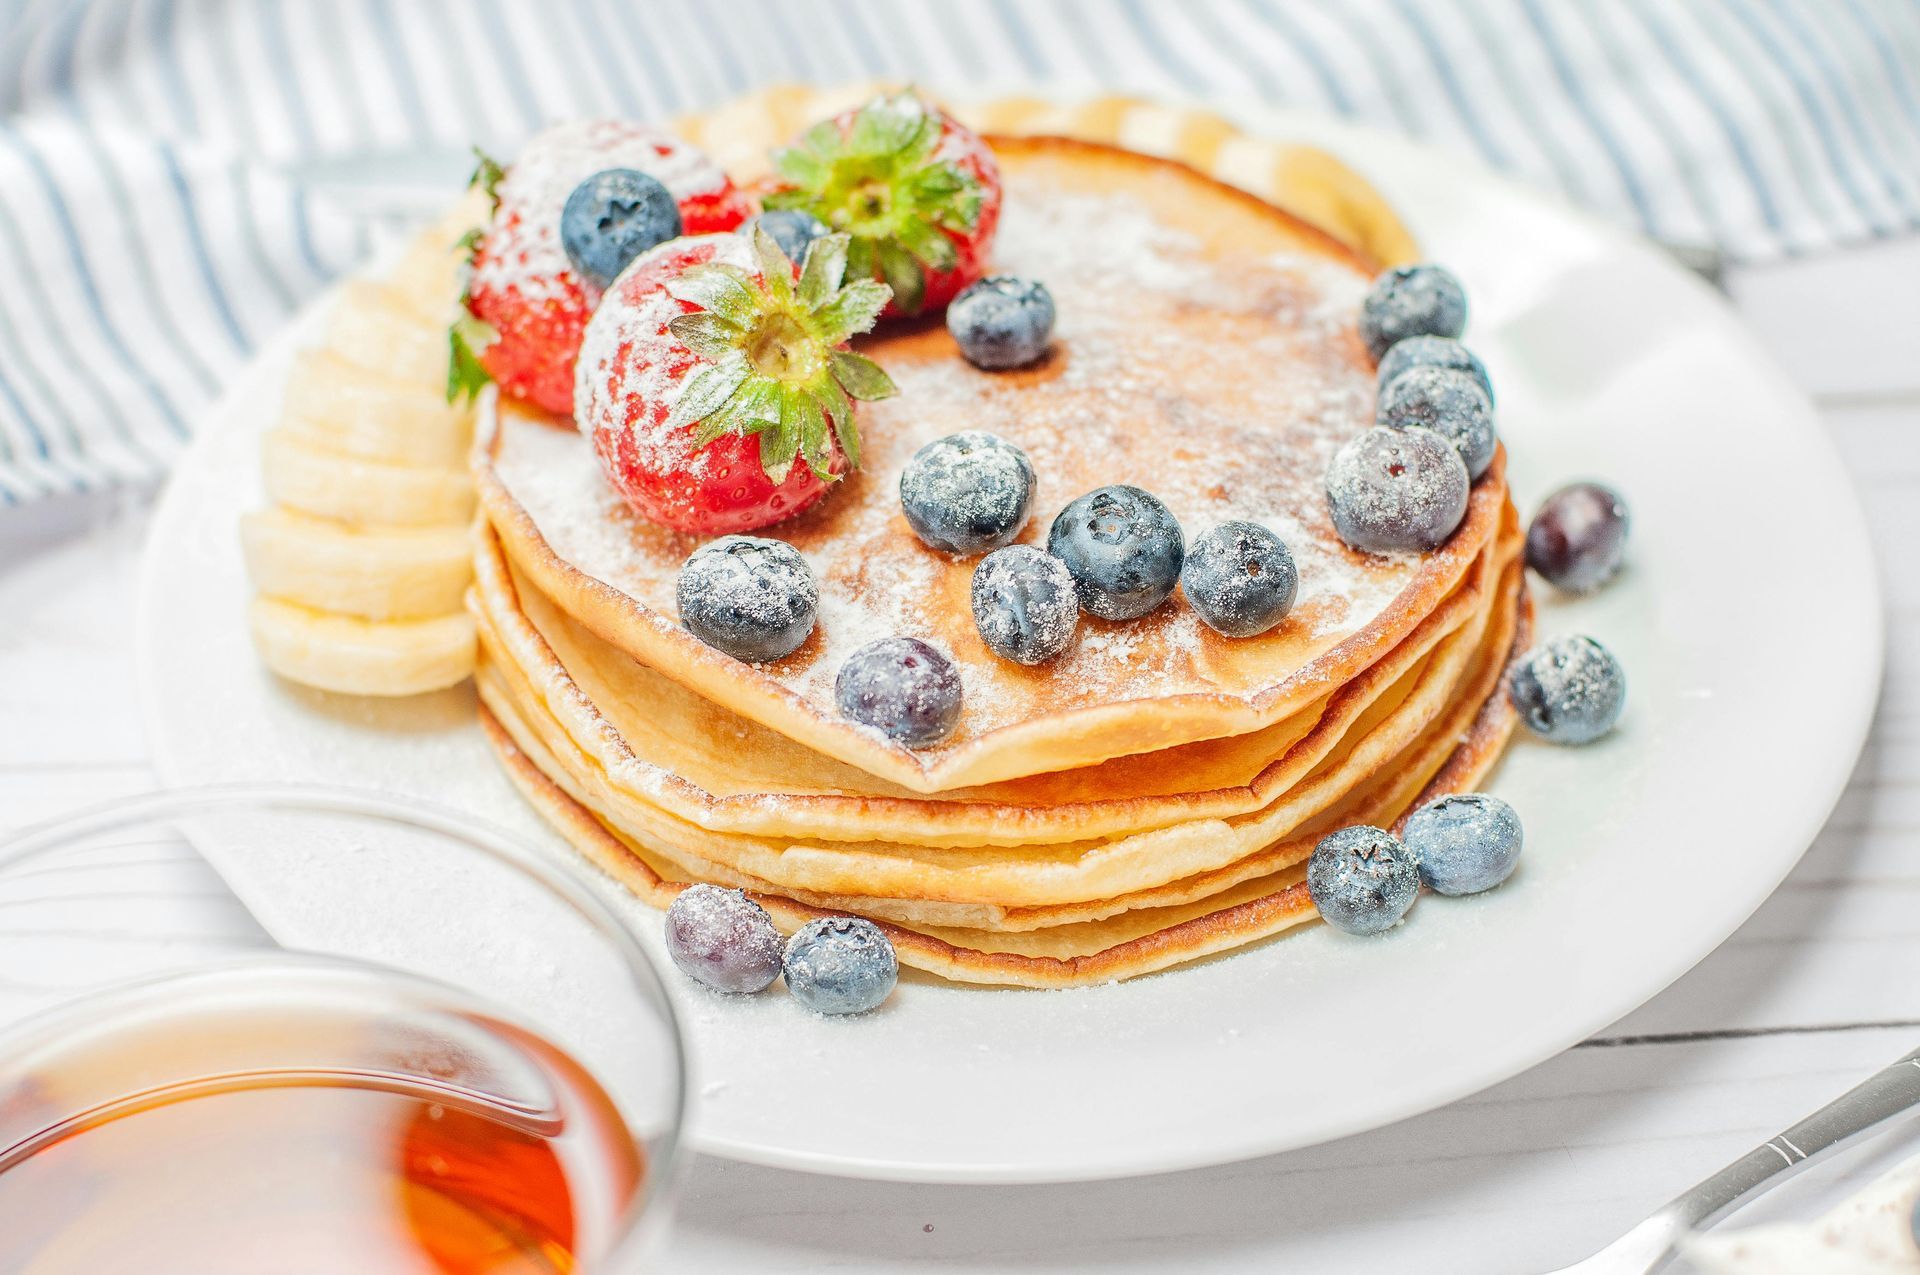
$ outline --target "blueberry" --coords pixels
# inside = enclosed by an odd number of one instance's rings
[[[1478,479],[1492,463],[1497,443],[1492,403],[1468,373],[1435,366],[1413,367],[1396,378],[1378,395],[1376,423],[1392,428],[1427,427],[1447,439],[1459,452],[1471,479]]]
[[[1458,278],[1442,267],[1428,262],[1395,267],[1376,279],[1363,304],[1359,330],[1373,358],[1378,362],[1395,343],[1421,334],[1457,338],[1465,327],[1467,312],[1466,294]]]
[[[1459,341],[1443,336],[1421,335],[1404,339],[1392,345],[1378,363],[1377,384],[1382,390],[1404,371],[1417,366],[1438,366],[1468,373],[1478,382],[1492,404],[1495,400],[1492,383],[1481,360]]]
[[[726,889],[708,884],[687,886],[673,901],[666,914],[665,933],[667,949],[676,966],[696,981],[723,992],[752,993],[768,987],[782,972],[782,940],[767,912],[738,889]]]
[[[989,371],[1021,367],[1038,360],[1048,349],[1055,320],[1055,305],[1048,290],[1042,283],[1010,276],[988,276],[969,286],[950,303],[946,316],[947,328],[966,359],[975,366]]]
[[[770,210],[740,225],[739,233],[750,236],[756,227],[764,229],[792,262],[801,263],[811,242],[832,232],[831,228],[818,218],[801,209]]]
[[[1488,890],[1500,884],[1512,873],[1522,849],[1523,833],[1518,815],[1507,802],[1487,794],[1469,793],[1442,797],[1410,814],[1402,833],[1404,844],[1417,861],[1422,881],[1443,895],[1466,895]]]
[[[1180,579],[1188,603],[1206,624],[1228,637],[1250,637],[1270,630],[1286,616],[1296,597],[1298,573],[1290,552],[1278,536],[1259,524],[1237,520],[1224,523],[1199,536],[1186,554]]]
[[[587,178],[571,192],[562,210],[560,234],[563,248],[577,274],[594,288],[605,290],[630,261],[648,248],[683,234],[682,218],[673,196],[658,179],[631,169],[609,169]]]
[[[1562,637],[1520,659],[1512,670],[1510,685],[1513,702],[1527,726],[1544,740],[1561,744],[1586,744],[1606,734],[1616,724],[1624,707],[1626,690],[1624,671],[1610,652],[1596,640],[1583,636]]]
[[[1062,653],[1072,641],[1078,622],[1079,608],[1074,579],[1062,561],[1029,545],[1012,545],[995,551],[978,564],[971,579],[971,607],[982,641],[996,654],[1024,665],[1040,664]]]
[[[1349,546],[1367,552],[1423,551],[1442,544],[1459,525],[1468,507],[1470,475],[1457,450],[1443,437],[1425,428],[1395,429],[1376,427],[1343,445],[1331,461],[1326,480],[1330,512],[1336,530]]]
[[[1356,825],[1335,832],[1319,840],[1308,862],[1307,882],[1310,895],[1322,918],[1335,928],[1351,934],[1376,934],[1392,927],[1408,912],[1418,894],[1421,877],[1414,856],[1390,833],[1374,826]]]
[[[918,536],[931,547],[951,553],[976,554],[1011,543],[1030,517],[1036,479],[1030,460],[1022,449],[992,433],[969,431],[938,439],[918,449],[901,473],[900,493],[904,515]]]
[[[871,727],[910,747],[925,747],[946,738],[956,728],[962,708],[962,686],[958,670],[948,657],[925,642],[913,638],[895,637],[873,641],[855,651],[841,668],[834,686],[839,713],[856,723]]]
[[[1049,530],[1048,552],[1065,563],[1074,578],[1082,609],[1105,620],[1127,620],[1146,614],[1163,603],[1177,583],[1185,554],[1184,536],[1176,519],[1157,498],[1135,486],[1117,485],[1100,488],[1073,501],[1057,515]]]
[[[801,646],[816,625],[817,585],[801,553],[783,541],[730,534],[697,549],[680,571],[676,591],[681,620],[689,632],[706,644],[740,660],[756,662],[779,659]]]
[[[1630,522],[1626,504],[1617,493],[1598,483],[1580,483],[1561,488],[1546,499],[1529,527],[1526,543],[1526,564],[1556,587],[1572,592],[1587,592],[1609,581],[1618,571],[1623,563]]]
[[[878,926],[862,918],[834,917],[813,920],[796,932],[786,945],[784,971],[789,991],[803,1006],[818,1013],[832,1015],[863,1013],[879,1006],[898,983],[898,961],[892,944]]]

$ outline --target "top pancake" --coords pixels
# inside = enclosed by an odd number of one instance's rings
[[[510,556],[540,589],[591,632],[712,700],[823,753],[914,791],[931,792],[1063,769],[1262,728],[1344,683],[1392,648],[1453,590],[1494,532],[1506,494],[1500,463],[1477,485],[1467,519],[1449,543],[1431,555],[1382,557],[1347,550],[1327,519],[1322,475],[1335,448],[1371,424],[1375,378],[1354,324],[1371,270],[1344,248],[1266,204],[1170,162],[1064,139],[992,139],[1007,186],[994,269],[1044,280],[1059,310],[1053,354],[1031,370],[985,374],[966,365],[941,326],[894,328],[860,346],[892,373],[901,393],[864,411],[864,467],[807,514],[769,530],[799,547],[821,581],[818,629],[801,649],[774,664],[744,665],[703,646],[676,623],[675,576],[700,539],[651,525],[625,509],[578,432],[516,406],[483,413],[484,444],[477,464],[482,498]],[[975,634],[967,593],[974,561],[927,549],[899,513],[898,474],[919,445],[965,428],[991,430],[1026,448],[1040,477],[1034,516],[1021,539],[1040,544],[1057,509],[1091,488],[1126,481],[1155,492],[1192,537],[1231,517],[1265,523],[1287,541],[1301,572],[1298,604],[1281,626],[1257,639],[1223,639],[1205,627],[1179,596],[1144,619],[1114,624],[1085,617],[1075,647],[1054,663],[1030,670],[992,656]],[[960,663],[966,703],[957,733],[935,748],[909,750],[836,715],[832,679],[857,646],[894,633],[925,637]]]

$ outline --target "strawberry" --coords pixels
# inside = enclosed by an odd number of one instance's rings
[[[879,278],[893,290],[888,316],[936,312],[984,273],[1001,206],[1001,179],[992,153],[981,137],[908,90],[883,97],[810,128],[794,144],[773,154],[780,184],[764,197],[767,209],[801,209],[851,237],[847,271],[855,278]]]
[[[621,274],[590,321],[581,351],[575,395],[578,428],[589,435],[610,481],[641,516],[675,529],[712,534],[748,531],[791,516],[818,500],[839,475],[860,462],[856,400],[886,398],[895,387],[878,365],[846,348],[849,337],[870,329],[888,297],[886,286],[868,278],[843,284],[851,241],[844,233],[814,239],[797,268],[762,228],[750,236],[720,234],[671,240],[644,252]]]
[[[490,224],[470,234],[471,269],[464,314],[450,332],[449,401],[474,393],[488,378],[498,382],[503,392],[559,414],[571,411],[574,363],[586,321],[599,298],[570,265],[560,235],[561,210],[575,187],[598,171],[628,167],[658,179],[674,196],[687,235],[731,230],[753,212],[751,202],[704,153],[672,136],[644,125],[611,119],[588,119],[554,126],[530,140],[509,170],[483,156],[473,179],[494,198]]]

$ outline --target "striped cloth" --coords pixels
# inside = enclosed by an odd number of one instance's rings
[[[1311,107],[1465,149],[1660,238],[1709,245],[1745,261],[1819,251],[1920,226],[1920,6],[1913,0],[528,0],[0,0],[0,505],[158,478],[221,387],[301,302],[362,259],[392,224],[447,190],[452,155],[473,140],[502,153],[546,120],[595,112],[664,119],[773,82],[898,77],[966,93],[1111,90]],[[349,191],[328,175],[349,169],[387,178]]]

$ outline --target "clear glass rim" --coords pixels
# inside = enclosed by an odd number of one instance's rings
[[[396,793],[323,784],[248,782],[161,789],[44,820],[0,837],[0,878],[24,865],[53,856],[98,834],[158,820],[241,809],[362,816],[435,832],[494,858],[553,894],[589,924],[613,950],[638,989],[651,994],[665,1022],[675,1064],[670,1108],[673,1119],[661,1153],[650,1153],[648,1171],[616,1239],[599,1259],[611,1272],[627,1270],[644,1245],[647,1226],[670,1211],[684,1157],[684,1136],[690,1110],[689,1057],[683,1028],[658,967],[647,954],[633,927],[575,872],[559,866],[521,841],[471,816],[436,803]],[[125,980],[83,992],[0,1030],[0,1039],[98,996],[109,996],[133,982],[165,982],[165,973],[150,980]]]

